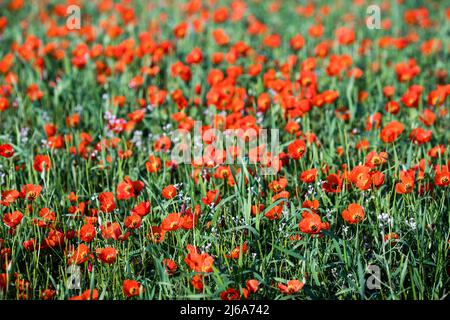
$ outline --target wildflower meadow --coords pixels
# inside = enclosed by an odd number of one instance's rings
[[[450,169],[449,60],[450,8],[445,1],[369,0],[308,1],[254,0],[94,0],[37,1],[0,0],[0,300],[379,300],[446,300],[450,292]]]

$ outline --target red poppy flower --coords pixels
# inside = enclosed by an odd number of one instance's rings
[[[91,294],[91,290],[87,289],[89,290],[84,291],[81,295],[71,297],[69,300],[98,300],[99,296],[98,290],[97,289],[93,289]]]
[[[125,227],[128,229],[136,229],[140,228],[142,221],[142,217],[136,214],[131,214],[131,215],[126,217],[124,223]]]
[[[342,178],[337,174],[332,174],[328,175],[325,182],[323,183],[322,188],[324,191],[332,193],[338,193],[341,191],[342,183]]]
[[[402,133],[404,130],[404,125],[397,121],[392,121],[383,128],[380,133],[381,140],[386,143],[390,143],[395,141]]]
[[[166,187],[162,190],[162,195],[165,199],[169,200],[173,198],[177,195],[177,190],[175,186],[174,185],[170,185]]]
[[[74,250],[69,253],[69,257],[68,262],[69,265],[74,264],[80,265],[88,260],[90,256],[90,251],[88,247],[83,243],[82,243]]]
[[[300,180],[305,183],[312,183],[316,181],[317,177],[317,169],[313,168],[312,169],[306,170],[302,172],[300,176]]]
[[[380,188],[383,184],[385,179],[385,175],[382,173],[378,171],[373,171],[375,172],[371,172],[371,177],[372,183],[375,187],[376,188]]]
[[[56,218],[56,214],[49,209],[47,208],[43,208],[39,211],[39,215],[41,219],[33,219],[33,222],[34,224],[39,226],[40,227],[48,227],[52,225]]]
[[[191,283],[195,289],[199,292],[203,291],[203,279],[201,275],[194,275],[192,279],[191,278]]]
[[[386,163],[387,159],[388,156],[386,152],[380,152],[379,155],[376,151],[372,151],[368,153],[365,158],[365,165],[372,169],[376,167],[380,166],[385,163]]]
[[[239,291],[236,290],[232,288],[229,288],[225,291],[221,292],[220,296],[221,298],[221,300],[239,300],[240,296]]]
[[[299,35],[296,35],[290,39],[290,45],[292,49],[292,50],[297,51],[303,48],[305,41],[302,35],[298,34]]]
[[[245,243],[241,246],[238,246],[234,249],[230,252],[232,253],[226,255],[227,258],[230,259],[239,259],[241,253],[241,251],[243,256],[247,253],[248,249],[247,243]]]
[[[48,289],[46,289],[42,291],[40,296],[42,300],[53,300],[56,295],[56,290]]]
[[[278,179],[280,180],[273,180],[273,181],[269,183],[269,189],[276,193],[280,192],[285,189],[288,183],[287,179],[283,178]]]
[[[279,289],[281,293],[290,295],[294,294],[298,292],[303,288],[304,284],[298,280],[289,280],[287,284],[288,285],[285,285],[281,283],[278,284],[278,289]]]
[[[158,157],[154,156],[150,156],[148,162],[146,162],[146,168],[150,173],[154,173],[159,171],[161,168],[161,161]]]
[[[100,203],[100,210],[106,213],[112,212],[116,207],[115,200],[114,202],[114,197],[113,193],[109,192],[103,192],[99,194],[98,199]]]
[[[0,145],[0,156],[5,158],[9,158],[13,156],[14,154],[14,150],[12,146],[8,144],[4,144]]]
[[[366,166],[360,165],[352,169],[349,176],[351,182],[356,185],[356,187],[360,189],[361,190],[366,190],[370,188],[372,183],[370,172],[370,168]]]
[[[0,96],[0,112],[2,112],[9,108],[9,101],[6,97]],[[1,146],[0,145],[0,150],[1,150]],[[0,156],[1,154],[1,152],[0,151]],[[1,65],[1,60],[0,63]]]
[[[419,66],[417,66],[415,60],[411,58],[408,62],[404,62],[400,63],[395,66],[395,71],[397,75],[398,80],[401,82],[406,82],[412,80],[416,75],[420,73],[421,70]]]
[[[398,113],[400,110],[400,104],[398,102],[394,101],[390,101],[385,104],[385,110],[389,113],[390,113],[394,115],[398,114]]]
[[[121,240],[123,241],[127,239],[130,234],[129,232],[122,234],[122,231],[119,223],[117,222],[113,222],[115,223],[108,222],[105,226],[101,226],[100,228],[101,230],[101,234],[104,239],[108,239]]]
[[[176,263],[173,260],[169,259],[164,259],[162,262],[162,263],[165,268],[168,275],[172,275],[176,272],[178,267]]]
[[[214,204],[215,206],[220,202],[221,198],[221,197],[218,190],[212,190],[207,192],[206,196],[202,198],[202,201],[204,204],[210,206],[208,205]]]
[[[345,27],[341,27],[341,28],[336,29],[335,33],[338,43],[342,45],[348,45],[354,42],[355,38],[355,33],[353,29],[350,29]]]
[[[421,92],[419,92],[410,88],[402,95],[402,96],[400,100],[407,108],[416,108],[418,105]]]
[[[250,294],[251,293],[256,293],[258,290],[259,285],[259,281],[255,279],[251,279],[246,281],[246,287]]]
[[[364,211],[363,207],[355,203],[352,203],[343,211],[342,216],[345,221],[350,224],[356,224],[364,220]]]
[[[15,228],[20,224],[22,220],[24,215],[19,211],[15,211],[11,213],[6,213],[3,217],[3,221],[5,225],[11,228]]]
[[[430,149],[427,153],[430,158],[436,158],[445,153],[446,149],[444,145],[440,144],[440,145],[434,147]]]
[[[185,37],[187,33],[188,25],[188,23],[184,22],[183,22],[179,24],[173,29],[173,34],[174,34],[176,38],[181,39]]]
[[[396,193],[403,194],[409,193],[413,191],[415,178],[414,172],[410,171],[401,171],[400,174],[400,178],[401,182],[397,183],[395,187]]]
[[[51,248],[55,248],[60,247],[64,244],[65,234],[57,230],[51,229],[53,230],[50,230],[47,236],[44,240],[41,246],[42,249]]]
[[[324,225],[319,215],[314,213],[307,213],[309,214],[305,214],[299,224],[299,228],[301,232],[309,234],[319,234],[324,226]]]
[[[203,59],[203,54],[201,49],[199,48],[194,48],[186,57],[186,62],[189,64],[199,64]]]
[[[174,231],[180,228],[180,214],[178,213],[171,213],[162,221],[161,226],[164,231]]]
[[[123,285],[123,292],[125,296],[129,298],[130,297],[138,296],[145,291],[144,290],[144,289],[140,283],[134,280],[124,280]]]
[[[104,248],[100,248],[96,249],[96,252],[98,260],[106,264],[111,264],[115,262],[117,257],[117,251],[115,248],[111,247],[108,247]]]
[[[131,214],[136,214],[142,217],[146,216],[150,211],[151,205],[149,201],[143,201],[138,204],[131,210]]]
[[[86,224],[80,229],[79,234],[79,236],[82,241],[86,242],[90,242],[94,239],[96,235],[96,231],[94,226],[91,224]]]
[[[213,267],[214,261],[213,257],[212,257],[206,253],[200,253],[196,247],[191,245],[187,245],[188,253],[184,260],[191,270],[198,272],[202,272],[209,273],[213,271]]]
[[[185,230],[189,230],[193,228],[197,223],[198,219],[201,214],[201,212],[200,205],[196,205],[192,211],[192,208],[188,208],[184,213],[180,215],[179,222],[180,226]]]
[[[435,113],[431,110],[427,108],[426,110],[425,108],[419,117],[419,121],[425,125],[426,126],[432,126],[436,120],[437,117]]]
[[[430,141],[432,136],[432,131],[430,130],[425,130],[421,128],[416,128],[412,130],[409,136],[410,139],[414,144],[421,145]]]
[[[288,152],[291,158],[295,160],[298,160],[304,156],[306,149],[306,145],[304,141],[302,140],[295,140],[295,141],[288,145]]]
[[[437,167],[435,170],[435,176],[434,181],[437,186],[446,187],[450,185],[450,171],[448,167],[449,166],[443,166],[441,167]]]
[[[20,194],[17,190],[5,190],[1,192],[1,199],[0,204],[7,207],[11,204],[13,203],[19,198]]]
[[[281,218],[283,206],[281,205],[277,205],[275,206],[267,212],[265,213],[265,217],[266,217],[270,220],[280,219]]]
[[[319,207],[320,204],[318,200],[314,199],[312,200],[305,200],[302,204],[302,208],[304,208],[308,209],[313,213],[317,213],[317,211]],[[302,217],[306,217],[310,212],[306,210],[302,212]]]
[[[162,228],[158,226],[152,226],[148,235],[148,238],[154,242],[155,243],[159,243],[163,241],[165,236],[165,230]]]
[[[145,185],[140,181],[139,180],[133,181],[128,177],[125,177],[124,180],[117,185],[116,194],[118,200],[124,200],[129,199],[138,195]]]
[[[21,198],[25,198],[28,200],[32,201],[36,199],[40,196],[42,189],[43,188],[39,185],[27,184],[22,187],[21,192],[20,194]]]

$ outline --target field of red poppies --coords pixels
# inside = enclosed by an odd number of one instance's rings
[[[233,0],[143,1],[134,0],[0,1],[0,299],[66,300],[111,299],[165,300],[170,299],[448,299],[450,291],[450,195],[449,35],[450,9],[443,1],[387,1],[345,0],[329,1]]]

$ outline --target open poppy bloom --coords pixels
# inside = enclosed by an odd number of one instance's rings
[[[152,226],[147,237],[155,243],[159,243],[163,241],[165,236],[165,232],[166,232],[162,227],[156,226]]]
[[[446,187],[450,185],[450,171],[449,166],[443,166],[441,167],[437,167],[435,170],[435,176],[434,181],[436,185],[442,187]]]
[[[203,283],[203,278],[202,276],[197,274],[196,276],[195,274],[191,280],[191,283],[195,290],[199,292],[203,291],[204,286]]]
[[[134,280],[124,280],[123,285],[123,292],[125,296],[129,298],[131,297],[138,296],[145,291],[144,290],[144,289],[140,283]]]
[[[79,234],[79,236],[82,241],[86,242],[90,242],[94,239],[96,235],[96,231],[94,226],[91,224],[86,224],[80,229]]]
[[[21,197],[26,199],[30,201],[36,200],[40,195],[42,190],[42,186],[39,185],[27,184],[22,187],[20,195]]]
[[[301,281],[297,280],[289,280],[287,284],[287,285],[280,283],[278,285],[278,289],[279,289],[281,293],[290,295],[294,294],[298,292],[302,289],[304,285]]]
[[[189,208],[182,214],[180,214],[179,221],[180,226],[185,230],[189,230],[194,228],[197,225],[198,219],[201,214],[201,210],[200,205],[197,205],[193,208],[195,209]]]
[[[188,254],[185,258],[185,260],[184,260],[191,270],[195,271],[196,272],[200,272],[209,273],[213,271],[213,267],[214,261],[213,257],[212,257],[206,253],[199,253],[198,249],[195,247],[191,245],[187,245]]]
[[[400,174],[400,178],[401,182],[400,182],[395,185],[395,191],[400,194],[406,194],[412,192],[414,188],[415,176],[414,172],[410,171],[401,171]]]
[[[149,201],[144,201],[137,204],[131,211],[131,215],[136,214],[142,217],[146,216],[150,211],[151,205]]]
[[[50,160],[50,157],[45,155],[40,155],[40,154],[35,157],[34,158],[33,168],[38,172],[47,171],[52,167],[52,164]]]
[[[207,192],[206,196],[202,198],[202,202],[206,205],[210,205],[212,204],[216,205],[220,202],[221,198],[221,197],[218,190],[212,190]]]
[[[146,168],[150,173],[154,173],[158,172],[161,168],[162,166],[161,161],[158,157],[154,156],[150,156],[148,161],[146,163]]]
[[[87,261],[90,257],[90,251],[89,249],[86,245],[82,243],[74,250],[69,253],[69,257],[68,262],[69,265],[74,264],[79,265]]]
[[[363,207],[358,204],[354,203],[352,203],[342,212],[342,216],[345,221],[350,224],[357,224],[364,220],[365,214],[364,216],[364,211]]]
[[[450,70],[448,65],[450,8],[446,1],[377,1],[379,6],[369,6],[371,1],[193,0],[148,1],[130,0],[0,0],[0,299],[46,300],[223,299],[395,299],[435,299],[449,296],[448,223],[450,180]],[[386,251],[391,256],[383,260],[383,271],[392,271],[392,281],[376,290],[362,290],[367,267]],[[213,309],[186,305],[179,314],[209,316]],[[231,314],[246,314],[245,308],[234,306]],[[76,315],[84,317],[91,313],[79,309]]]
[[[177,265],[173,260],[169,259],[164,259],[162,262],[162,263],[165,267],[168,274],[169,275],[174,275],[177,270],[178,266]]]
[[[358,188],[361,190],[366,190],[370,188],[372,184],[372,181],[370,173],[370,168],[366,166],[360,165],[362,166],[357,166],[351,170],[349,177],[351,182]]]
[[[317,169],[313,168],[312,169],[303,171],[300,176],[300,180],[305,183],[312,183],[316,181],[317,177]]]
[[[162,195],[165,199],[169,200],[173,198],[177,195],[177,191],[175,187],[176,186],[170,185],[166,187],[162,190]]]
[[[381,140],[386,143],[390,143],[395,141],[401,134],[404,130],[404,125],[397,121],[392,121],[383,128],[380,133]]]
[[[409,137],[414,144],[421,145],[430,141],[432,136],[432,131],[430,130],[425,130],[421,128],[416,128],[412,130]]]
[[[295,141],[288,145],[288,152],[291,158],[295,160],[298,160],[304,156],[306,149],[306,145],[304,141],[302,140],[295,140]]]
[[[318,234],[320,233],[322,229],[327,229],[327,225],[326,224],[322,222],[321,218],[318,214],[314,213],[305,213],[302,219],[298,225],[301,232],[311,234]]]
[[[163,220],[161,224],[161,228],[165,231],[174,231],[180,228],[180,214],[178,213],[171,213]]]
[[[113,193],[109,192],[103,192],[99,194],[98,199],[100,203],[100,208],[103,212],[108,213],[113,211],[116,207],[115,200],[114,202],[114,197]]]
[[[246,281],[246,287],[249,293],[256,293],[258,291],[259,285],[259,281],[255,279],[251,279]]]
[[[11,204],[15,202],[20,196],[20,193],[16,190],[5,190],[1,192],[0,205],[7,207]]]
[[[240,298],[240,296],[239,291],[236,290],[232,288],[229,288],[225,291],[221,292],[220,296],[221,298],[221,300],[239,300]]]
[[[14,150],[12,146],[8,144],[3,144],[1,145],[0,146],[0,156],[6,158],[11,158],[14,154]]]
[[[324,191],[332,193],[338,193],[341,191],[342,185],[342,179],[340,175],[338,174],[331,174],[327,176],[325,183],[323,183],[322,188]]]
[[[98,260],[106,264],[111,264],[115,262],[117,257],[117,251],[115,248],[111,247],[108,247],[104,248],[100,248],[96,249],[96,252]]]
[[[135,214],[131,214],[125,218],[124,224],[127,229],[136,229],[140,228],[142,221],[142,219],[140,215]]]
[[[118,200],[125,200],[134,197],[139,194],[142,189],[143,189],[144,185],[141,181],[137,180],[136,181],[132,181],[129,177],[125,177],[123,181],[117,185],[116,195]]]
[[[247,253],[248,249],[247,243],[245,243],[241,246],[238,246],[234,249],[230,252],[232,253],[226,255],[227,258],[235,259],[239,259],[239,258],[242,251],[242,255],[245,255]]]
[[[372,151],[367,154],[365,160],[365,165],[372,169],[379,166],[384,165],[382,164],[386,163],[388,156],[386,152],[382,152],[378,153],[376,151]]]
[[[3,217],[3,221],[5,225],[11,228],[16,228],[21,222],[24,216],[20,211],[13,211],[15,212],[5,214]]]
[[[104,225],[100,226],[101,232],[102,237],[105,239],[111,239],[125,241],[128,237],[131,234],[128,232],[122,233],[121,227],[119,223],[117,222],[108,222]]]

